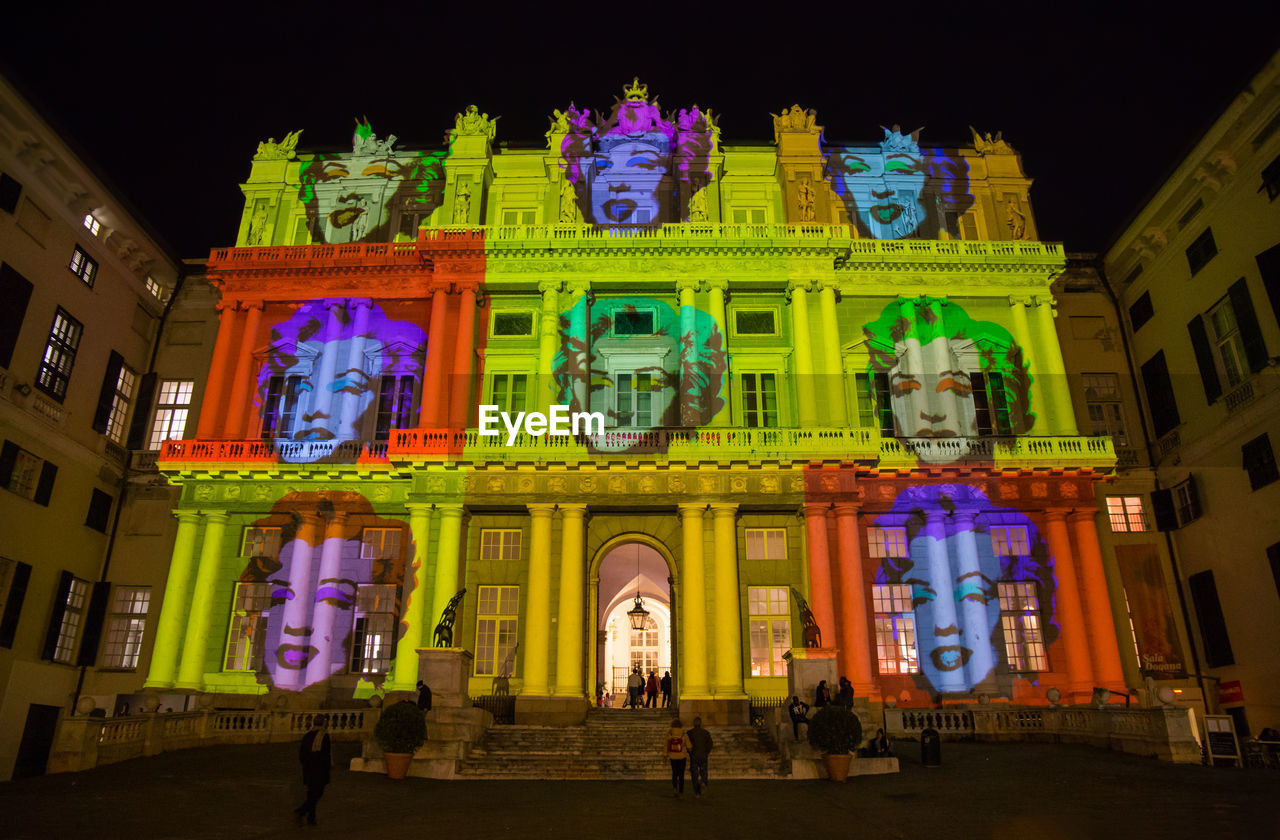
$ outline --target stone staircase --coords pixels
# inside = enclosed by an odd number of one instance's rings
[[[662,753],[664,739],[674,715],[670,709],[590,709],[584,726],[559,727],[520,725],[491,726],[480,745],[458,762],[455,779],[553,779],[670,780],[670,766]],[[709,779],[787,779],[789,766],[764,730],[746,725],[706,727],[715,741],[710,761]]]

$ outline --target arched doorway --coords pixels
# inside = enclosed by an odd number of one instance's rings
[[[656,543],[636,535],[618,537],[601,550],[594,577],[596,643],[594,661],[594,689],[603,686],[606,692],[612,693],[619,706],[626,695],[626,679],[633,667],[640,667],[645,675],[654,670],[659,679],[668,671],[676,676],[676,613],[672,570],[669,559]],[[629,612],[635,609],[637,596],[648,615],[642,629],[633,629]]]

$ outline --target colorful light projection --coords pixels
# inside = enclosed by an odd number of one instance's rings
[[[974,320],[958,304],[924,296],[899,300],[886,306],[878,319],[863,326],[870,359],[870,380],[876,383],[875,401],[890,400],[896,434],[923,461],[942,464],[966,457],[979,434],[1018,435],[1027,433],[1036,422],[1030,406],[1031,375],[1020,346],[1006,329],[994,322]]]
[[[1040,644],[1042,652],[1057,638],[1058,628],[1052,624],[1056,584],[1053,560],[1034,523],[1018,509],[995,507],[981,489],[966,485],[948,484],[904,488],[890,511],[875,518],[875,528],[906,530],[902,542],[885,541],[889,548],[875,573],[875,583],[910,585],[921,671],[915,678],[918,686],[936,693],[969,692],[998,674],[1014,673],[1008,666],[998,586],[1001,582],[1033,583],[1039,600],[1033,621],[1022,620],[1020,644]],[[1000,552],[993,549],[993,528],[1006,529]],[[897,646],[911,645],[898,631]]]
[[[938,239],[950,213],[957,220],[974,204],[974,198],[969,192],[968,167],[962,158],[950,155],[943,149],[921,149],[918,144],[920,129],[904,136],[896,124],[892,129],[884,128],[884,137],[877,147],[835,147],[827,149],[826,172],[829,183],[845,205],[850,219],[862,237],[886,240],[909,238]],[[949,230],[953,237],[958,237],[958,230]]]
[[[656,101],[649,103],[647,87],[636,81],[624,88],[625,100],[617,100],[608,119],[598,114],[593,122],[588,112],[569,107],[563,114],[566,130],[561,146],[562,163],[583,219],[598,226],[657,226],[669,221],[705,221],[705,200],[698,197],[711,178],[707,163],[715,142],[714,117],[696,107],[663,116]]]
[[[663,300],[640,297],[599,298],[592,305],[584,295],[572,308],[560,315],[560,348],[555,359],[554,380],[558,402],[569,406],[571,411],[603,412],[608,428],[624,431],[677,427],[694,428],[707,425],[727,405],[722,391],[727,385],[727,359],[723,332],[710,314],[691,305],[676,309]],[[610,432],[590,444],[601,451],[619,451],[631,448],[626,436]]]
[[[393,153],[395,134],[379,141],[368,122],[357,122],[351,155],[319,154],[301,163],[299,174],[299,197],[306,208],[312,243],[384,242],[393,240],[393,216],[398,212],[402,221],[423,221],[440,203],[447,151]],[[416,235],[416,222],[400,232]]]
[[[256,521],[252,527],[281,529],[279,556],[254,556],[238,577],[241,583],[260,583],[269,586],[269,605],[261,640],[249,638],[250,643],[263,645],[259,681],[283,690],[298,691],[353,668],[353,644],[361,645],[361,676],[378,685],[386,675],[371,664],[391,658],[406,626],[394,618],[405,614],[401,607],[414,597],[412,574],[405,575],[405,558],[415,552],[408,529],[400,521],[376,516],[368,499],[358,493],[299,492],[286,495],[275,503],[269,516]],[[398,536],[393,540],[380,532],[381,539],[367,551],[361,550],[370,529],[384,529]],[[361,586],[387,587],[361,599]],[[363,620],[357,639],[357,618]]]
[[[408,428],[414,420],[415,397],[420,393],[426,350],[426,333],[415,322],[390,319],[379,305],[368,300],[312,300],[301,305],[287,321],[273,325],[266,360],[259,370],[255,401],[262,419],[261,438],[276,440],[282,462],[356,461],[362,447],[340,444],[384,438],[391,428]]]

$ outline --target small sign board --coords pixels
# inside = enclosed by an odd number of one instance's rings
[[[1219,705],[1240,703],[1244,703],[1244,698],[1240,680],[1230,681],[1219,683]]]
[[[1234,766],[1242,766],[1239,744],[1234,729],[1233,717],[1226,715],[1209,715],[1205,717],[1208,749],[1211,764],[1218,767],[1227,764]]]

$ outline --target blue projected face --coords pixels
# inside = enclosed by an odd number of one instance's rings
[[[591,206],[591,220],[600,224],[651,224],[660,221],[659,191],[661,183],[667,172],[667,159],[660,148],[642,137],[616,142],[604,149],[589,161],[594,167],[594,177],[590,177]]]
[[[861,150],[832,153],[828,159],[828,170],[833,188],[843,199],[850,215],[864,235],[878,239],[899,239],[915,233],[930,210],[921,203],[928,167],[918,151],[886,152]]]

